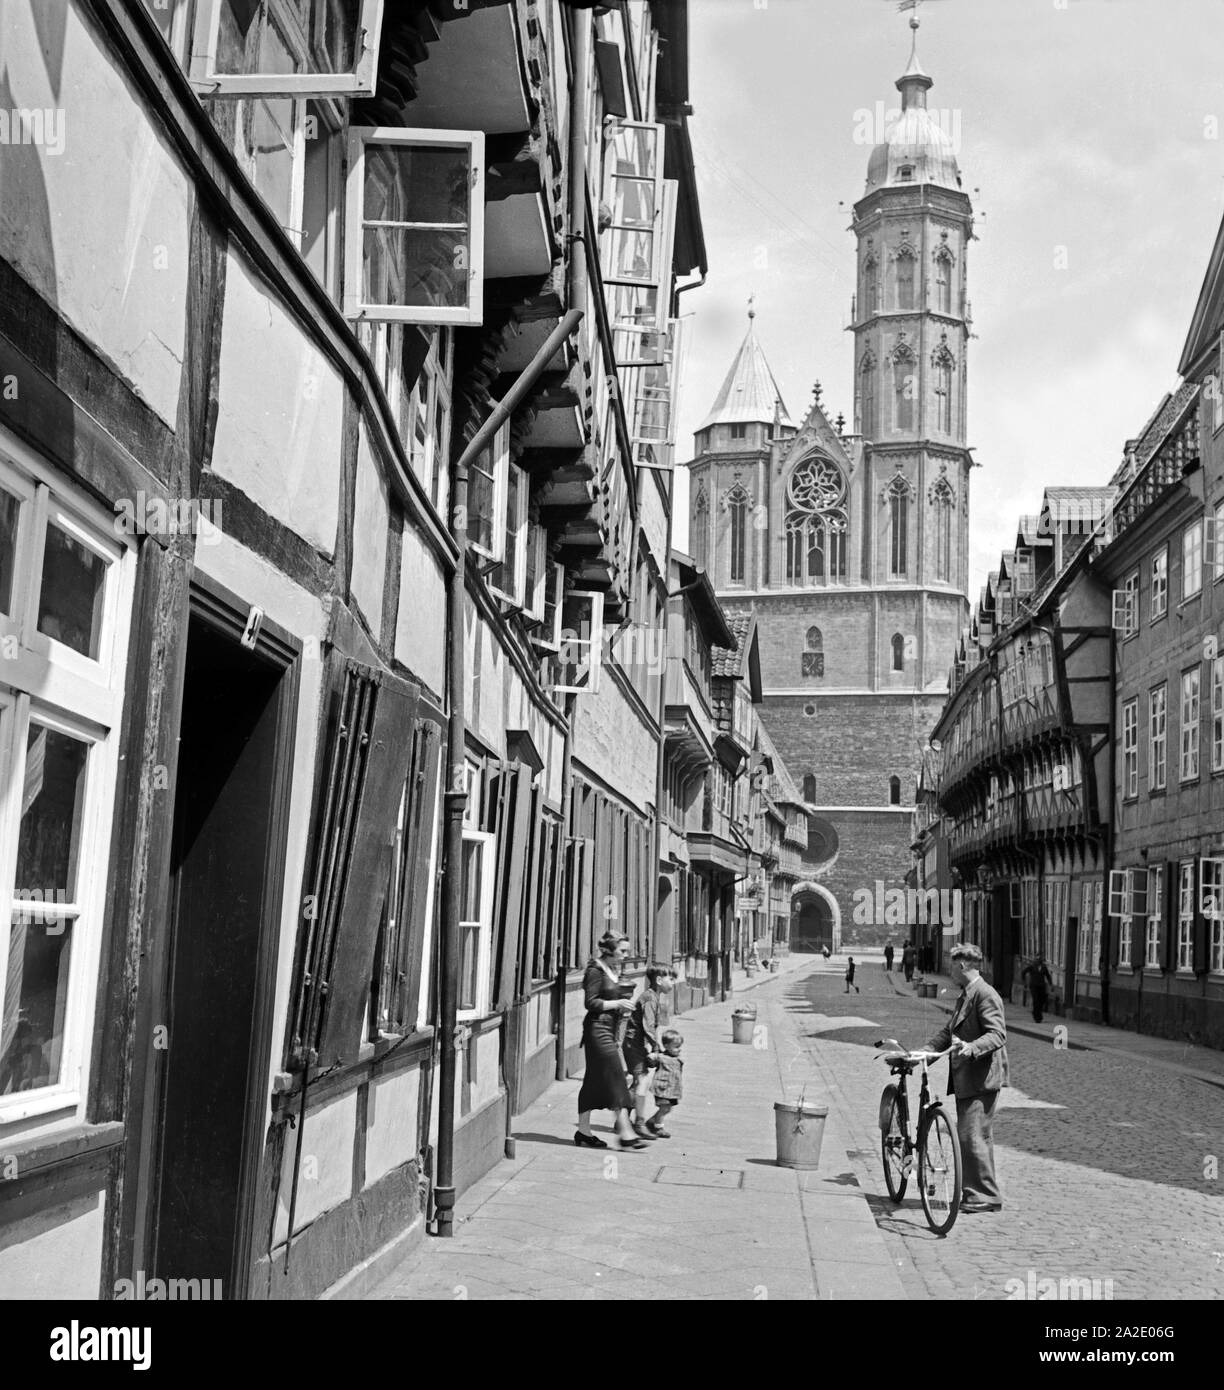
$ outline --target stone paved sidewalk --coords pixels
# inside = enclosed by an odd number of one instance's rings
[[[498,1165],[460,1199],[454,1238],[432,1239],[376,1286],[370,1297],[388,1299],[788,1299],[903,1298],[904,1288],[847,1151],[854,1144],[835,1109],[825,1125],[820,1169],[806,1173],[775,1166],[774,1102],[779,1099],[821,1101],[821,1087],[784,999],[800,979],[833,967],[818,957],[792,958],[778,976],[755,979],[749,999],[758,1009],[756,1042],[748,1047],[731,1041],[732,999],[677,1018],[685,1043],[685,1096],[669,1123],[674,1136],[638,1151],[578,1149],[573,1143],[577,1079],[556,1084],[515,1122],[516,1158]]]

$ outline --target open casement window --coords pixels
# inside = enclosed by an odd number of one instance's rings
[[[529,475],[515,464],[509,463],[507,473],[503,560],[490,573],[488,581],[491,589],[514,606],[524,607],[527,601],[528,519],[528,509],[530,482]]]
[[[664,256],[663,196],[664,126],[641,122],[619,121],[613,134],[607,163],[608,173],[607,202],[611,212],[611,221],[601,237],[600,258],[603,282],[658,287]]]
[[[556,652],[560,650],[562,639],[562,629],[561,624],[563,612],[565,569],[560,563],[548,563],[544,566],[543,589],[541,603],[541,627],[532,637],[533,644],[541,650]]]
[[[489,1003],[496,1010],[511,1005],[520,995],[520,958],[524,934],[531,919],[528,912],[529,876],[538,854],[538,838],[541,815],[532,787],[533,773],[529,766],[518,762],[503,765],[490,780],[485,810],[485,826],[496,847],[493,904],[494,937],[491,949],[492,991]]]
[[[1136,634],[1138,630],[1138,592],[1128,587],[1112,591],[1112,628],[1121,638],[1127,638]]]
[[[507,421],[496,432],[491,442],[473,459],[469,468],[468,495],[468,545],[486,559],[500,564],[506,557],[506,529],[507,499],[511,466],[509,457],[510,427]]]
[[[484,134],[478,131],[441,131],[387,127],[355,127],[350,130],[344,277],[344,314],[349,318],[445,325],[479,325],[483,319]]]
[[[1220,578],[1224,573],[1224,527],[1221,522],[1222,512],[1217,508],[1215,515],[1203,519],[1203,562],[1213,579]]]
[[[572,590],[564,596],[561,613],[559,649],[556,656],[550,659],[551,678],[546,684],[555,693],[595,693],[599,686],[603,637],[603,593]]]
[[[547,531],[537,521],[529,520],[526,528],[525,563],[525,580],[523,602],[524,615],[539,624],[544,624],[548,592],[552,569],[547,558]]]
[[[1148,870],[1141,869],[1111,870],[1109,878],[1109,912],[1111,916],[1129,918],[1146,916],[1148,912]]]
[[[662,364],[668,344],[673,252],[678,183],[673,180],[663,180],[661,237],[655,277],[650,284],[609,282],[609,310],[613,332],[614,355],[617,366],[641,366]]]
[[[488,1014],[491,992],[491,972],[495,875],[495,836],[491,833],[464,829],[462,836],[462,844],[458,1014],[460,1018],[476,1018]]]
[[[429,709],[411,730],[411,755],[408,774],[401,798],[391,865],[391,881],[380,933],[371,1014],[377,1035],[401,1036],[416,1027],[424,947],[436,903],[439,783],[444,732],[441,713]],[[428,709],[422,701],[420,711]]]
[[[401,804],[415,741],[405,733],[413,728],[417,702],[417,687],[338,655],[329,662],[329,707],[323,759],[323,780],[317,795],[312,867],[300,931],[288,1069],[297,1071],[316,1063],[323,1070],[357,1059],[376,956],[376,941],[386,908]],[[424,894],[425,884],[414,879],[412,892]]]
[[[1196,937],[1196,972],[1209,969],[1213,974],[1224,973],[1224,857],[1203,857],[1199,862],[1198,908],[1201,921],[1202,952],[1198,951],[1200,938]]]
[[[307,97],[372,96],[375,92],[384,0],[198,0],[189,77],[199,94],[207,98],[278,95]]]

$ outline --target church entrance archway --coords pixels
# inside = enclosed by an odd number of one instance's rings
[[[798,884],[792,894],[790,945],[792,951],[803,953],[819,953],[827,946],[832,953],[840,950],[840,910],[835,897],[822,885],[812,882]]]

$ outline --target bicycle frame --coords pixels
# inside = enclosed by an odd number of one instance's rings
[[[943,1110],[941,1098],[932,1096],[929,1080],[930,1063],[951,1053],[910,1052],[899,1047],[883,1055],[898,1082],[887,1085],[881,1095],[879,1116],[885,1177],[890,1197],[895,1204],[902,1200],[917,1158],[919,1193],[928,1224],[939,1235],[945,1235],[955,1222],[961,1196],[961,1157],[955,1128]],[[916,1117],[912,1125],[907,1080],[915,1069],[921,1070]]]

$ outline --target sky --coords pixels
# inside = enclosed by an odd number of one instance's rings
[[[1045,485],[1106,483],[1131,439],[1178,381],[1177,366],[1224,205],[1224,0],[929,0],[921,6],[917,53],[934,84],[927,101],[958,139],[963,186],[974,202],[976,236],[968,258],[968,292],[974,319],[968,362],[968,441],[979,464],[970,483],[970,600],[1013,540],[1018,515],[1037,512]],[[896,0],[690,0],[691,125],[710,271],[706,284],[679,301],[687,319],[676,458],[692,458],[692,433],[708,410],[747,327],[747,297],[755,295],[756,331],[792,417],[802,419],[818,379],[829,416],[852,418],[852,337],[845,331],[855,281],[851,205],[863,196],[870,145],[863,113],[900,105],[894,84],[908,63],[911,33]],[[687,472],[679,470],[677,544],[687,542]]]

